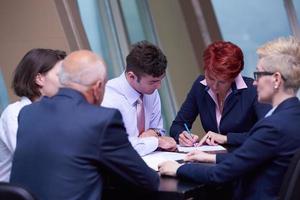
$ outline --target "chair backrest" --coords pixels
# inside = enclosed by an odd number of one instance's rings
[[[33,196],[32,194],[31,194],[26,190],[25,189],[18,186],[13,185],[9,183],[0,183],[0,199],[3,200],[36,200]]]
[[[279,200],[299,200],[300,198],[300,151],[299,149],[293,157],[286,173],[281,187],[279,196],[280,196]]]

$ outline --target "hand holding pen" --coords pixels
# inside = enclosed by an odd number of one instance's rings
[[[182,146],[193,146],[198,142],[199,138],[197,135],[192,134],[190,130],[187,125],[188,124],[184,124],[185,128],[185,132],[184,130],[181,134],[180,132],[179,139],[179,144]]]

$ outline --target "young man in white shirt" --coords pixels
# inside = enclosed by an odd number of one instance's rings
[[[141,156],[148,154],[159,148],[165,150],[172,151],[176,150],[176,143],[174,139],[164,135],[165,131],[163,128],[163,120],[161,114],[161,106],[160,97],[157,89],[160,88],[162,79],[164,78],[167,65],[167,59],[160,49],[154,45],[146,41],[142,41],[133,45],[133,47],[126,59],[126,70],[118,77],[107,82],[102,106],[114,108],[118,109],[121,112],[129,139],[132,145]]]

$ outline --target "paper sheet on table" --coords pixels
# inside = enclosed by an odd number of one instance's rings
[[[168,152],[166,152],[157,151],[150,154],[143,156],[142,158],[150,168],[155,169],[153,170],[158,171],[158,164],[159,164],[165,161],[171,160],[175,161],[176,160],[183,160],[186,155],[187,154],[182,153]]]
[[[187,152],[185,153],[195,150],[199,150],[208,152],[211,151],[222,151],[226,150],[225,148],[219,145],[216,146],[204,145],[197,147],[184,147],[177,145],[178,151],[181,152]]]

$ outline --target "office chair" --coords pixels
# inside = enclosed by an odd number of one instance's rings
[[[300,151],[299,149],[293,157],[286,173],[280,190],[279,196],[279,200],[299,200],[300,198],[300,155]]]
[[[18,186],[13,185],[9,183],[2,183],[1,181],[0,186],[0,199],[3,200],[36,200],[28,191]]]

